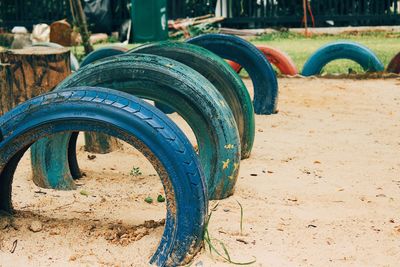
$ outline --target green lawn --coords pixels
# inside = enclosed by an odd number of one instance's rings
[[[288,54],[293,59],[300,72],[308,57],[322,46],[328,43],[341,40],[345,40],[357,42],[362,44],[373,50],[386,67],[390,61],[400,50],[400,33],[393,33],[373,32],[355,35],[317,35],[307,38],[300,34],[287,33],[283,32],[264,35],[250,40],[255,44],[264,44],[278,48]],[[347,73],[349,68],[351,68],[357,72],[362,72],[362,68],[357,64],[348,60],[336,60],[327,65],[324,70],[325,73]]]

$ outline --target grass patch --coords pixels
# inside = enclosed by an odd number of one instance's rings
[[[274,32],[276,33],[266,34],[250,40],[253,44],[263,44],[278,48],[288,54],[293,60],[299,71],[301,71],[306,60],[319,48],[331,42],[344,40],[357,42],[362,44],[373,50],[385,66],[387,66],[392,58],[400,51],[400,33],[388,32],[355,32],[347,34],[331,35],[327,34],[319,35],[314,35],[308,38],[301,34],[289,32]],[[329,73],[348,73],[349,67],[358,73],[363,72],[362,68],[358,64],[348,60],[338,60],[330,63],[324,68],[324,72]]]

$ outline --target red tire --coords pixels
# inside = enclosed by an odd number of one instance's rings
[[[400,52],[392,59],[387,68],[387,72],[400,74]]]
[[[267,58],[270,63],[274,65],[279,69],[282,74],[289,75],[293,76],[298,74],[298,71],[294,63],[289,56],[285,53],[275,48],[270,47],[265,45],[259,45],[257,46],[256,46]],[[242,68],[240,65],[235,62],[230,61],[228,62],[231,66],[236,72],[240,72]]]
[[[242,67],[241,65],[233,61],[227,60],[227,61],[234,71],[238,73],[241,71]]]

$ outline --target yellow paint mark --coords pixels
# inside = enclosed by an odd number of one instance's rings
[[[230,159],[225,160],[227,161],[222,161],[223,163],[223,170],[224,170],[228,168],[230,163]]]
[[[234,178],[234,176],[232,175],[227,177],[231,180],[235,179]]]
[[[224,108],[225,106],[225,101],[221,100],[220,99],[220,103]]]
[[[239,163],[234,163],[234,171],[237,171],[239,167]]]
[[[227,149],[234,149],[235,146],[232,144],[228,144],[224,146],[226,150]]]

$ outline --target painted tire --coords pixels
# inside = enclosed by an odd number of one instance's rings
[[[336,42],[324,46],[318,50],[308,59],[303,68],[302,75],[305,76],[319,75],[325,65],[334,60],[341,59],[347,59],[352,60],[361,65],[365,71],[370,71],[375,72],[384,70],[384,67],[373,51],[362,45],[357,43],[344,41]]]
[[[298,74],[298,71],[294,63],[291,58],[287,54],[283,52],[278,49],[268,46],[264,45],[257,45],[256,47],[264,54],[270,63],[277,67],[282,74],[287,75],[293,76]],[[241,71],[242,67],[238,64],[235,62],[230,61],[229,63],[234,70],[239,73]]]
[[[400,51],[391,61],[388,66],[387,71],[388,72],[400,74]]]
[[[271,114],[276,113],[278,93],[278,85],[275,73],[271,65],[262,53],[251,43],[236,36],[221,34],[206,34],[187,40],[187,42],[200,46],[207,49],[225,59],[227,59],[238,63],[246,69],[254,85],[254,109],[256,114]]]
[[[21,158],[31,144],[45,136],[67,131],[99,131],[120,138],[133,146],[144,154],[158,171],[165,190],[167,202],[167,211],[166,224],[160,244],[150,262],[159,266],[175,266],[181,264],[189,254],[193,255],[193,251],[198,251],[201,246],[207,212],[207,199],[203,173],[194,151],[190,143],[181,131],[170,119],[150,105],[133,96],[112,90],[96,88],[75,88],[61,92],[51,93],[29,100],[0,118],[0,127],[3,135],[0,144],[0,210],[8,212],[12,211],[11,194],[11,185],[16,168]]]
[[[93,51],[86,56],[82,61],[80,66],[83,67],[89,64],[102,59],[113,56],[120,55],[129,50],[125,48],[120,46],[111,46],[99,48]],[[88,133],[83,133],[85,134],[85,149],[90,152],[95,153],[108,153],[112,151],[111,146],[109,145],[112,141],[109,136],[102,134],[97,133],[96,135],[97,145],[100,150],[96,149],[93,149],[94,141],[88,142],[86,140],[89,140],[94,137]],[[71,165],[71,169],[76,169],[76,174],[80,174],[75,178],[80,178],[81,174],[78,165],[77,166],[76,154],[74,149],[76,145],[76,140],[73,139],[78,137],[74,134],[70,143],[71,149],[69,149],[69,161]]]
[[[112,88],[152,100],[158,101],[175,109],[187,122],[192,129],[197,139],[200,159],[204,167],[210,199],[221,199],[232,195],[237,178],[240,161],[240,139],[233,114],[223,97],[210,82],[193,70],[177,61],[157,56],[136,54],[132,55],[124,54],[92,63],[81,69],[64,80],[55,90],[76,86],[99,86]],[[52,183],[52,188],[72,188],[66,185],[71,184],[72,178],[78,175],[77,170],[71,169],[77,164],[51,166],[51,159],[62,158],[61,162],[68,162],[67,158],[71,159],[70,153],[76,153],[75,149],[67,154],[67,148],[76,147],[69,144],[70,134],[51,136],[31,147],[32,157],[36,162],[33,166],[34,177],[38,186],[45,185],[47,180],[58,179]]]
[[[77,71],[79,68],[79,63],[77,59],[72,52],[70,52],[70,56],[71,70],[73,71]],[[59,48],[63,48],[65,47],[56,43],[46,42],[44,43],[36,43],[32,45],[35,46],[44,47]]]
[[[245,86],[240,78],[227,64],[222,58],[203,48],[193,45],[185,43],[169,42],[159,42],[138,47],[127,53],[134,53],[151,54],[166,57],[175,60],[188,66],[207,78],[224,97],[232,111],[235,118],[241,140],[241,148],[242,158],[249,158],[253,146],[255,133],[254,112],[250,96]]]
[[[97,49],[94,51],[88,54],[82,61],[80,66],[83,67],[93,62],[109,57],[113,56],[120,55],[128,51],[128,49],[123,47],[117,46],[113,46],[109,47],[104,47]]]

